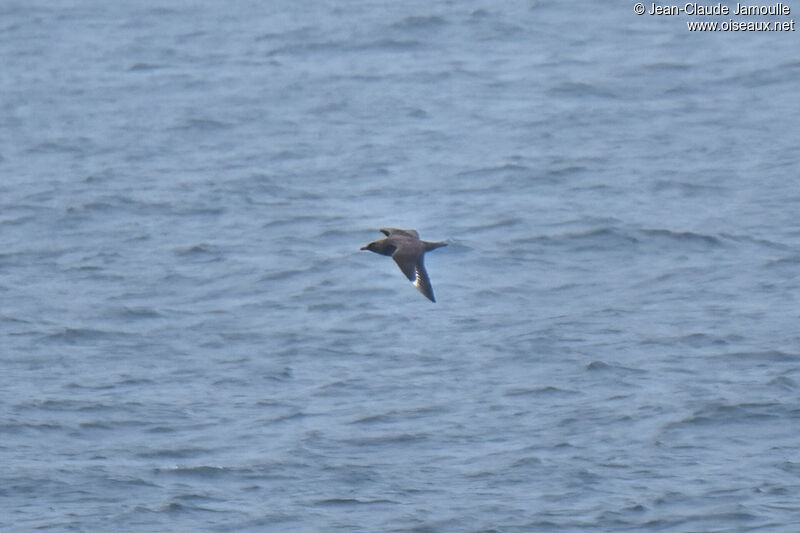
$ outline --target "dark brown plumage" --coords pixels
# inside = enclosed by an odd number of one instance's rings
[[[393,228],[381,228],[380,231],[385,234],[385,238],[371,242],[361,248],[361,250],[366,250],[383,255],[392,257],[401,270],[420,292],[433,302],[436,302],[427,272],[424,267],[424,254],[428,251],[447,245],[443,242],[428,242],[420,240],[418,234],[415,230],[405,230]]]

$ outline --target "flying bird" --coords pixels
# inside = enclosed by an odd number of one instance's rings
[[[420,292],[433,302],[436,302],[429,278],[424,266],[424,254],[429,251],[447,245],[445,242],[429,242],[420,240],[417,231],[392,228],[381,228],[380,230],[387,237],[368,243],[360,249],[366,250],[383,255],[392,257],[401,270]]]

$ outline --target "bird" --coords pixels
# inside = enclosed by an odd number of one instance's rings
[[[431,301],[436,302],[430,280],[424,266],[424,253],[448,245],[444,242],[429,242],[420,240],[417,231],[392,228],[382,228],[378,230],[387,237],[366,244],[360,249],[373,252],[378,254],[392,257],[400,269],[419,291]]]

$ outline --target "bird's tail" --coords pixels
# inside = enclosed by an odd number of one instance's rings
[[[423,244],[425,248],[425,252],[433,250],[440,247],[447,246],[447,242],[432,242],[422,241]]]

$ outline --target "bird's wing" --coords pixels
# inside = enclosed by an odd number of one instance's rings
[[[382,228],[379,230],[387,236],[397,233],[408,235],[418,239],[418,235],[417,231],[413,230],[406,230],[395,228]]]
[[[424,267],[423,256],[398,248],[392,256],[392,257],[406,276],[420,292],[432,301],[436,302],[428,275]]]
[[[399,267],[409,280],[413,282],[416,278],[416,265],[421,260],[421,256],[419,256],[415,253],[399,246],[396,251],[392,255],[392,257]]]
[[[416,288],[429,299],[433,302],[436,302],[429,278],[422,262],[420,262],[416,267],[415,272],[416,274],[416,278],[413,283]]]

